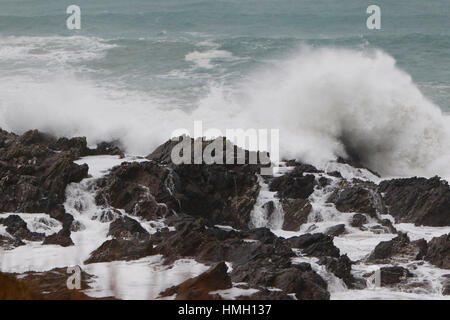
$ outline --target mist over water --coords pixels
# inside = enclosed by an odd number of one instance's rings
[[[203,120],[204,129],[251,128],[280,129],[280,153],[284,158],[297,158],[319,166],[340,156],[357,155],[365,165],[383,175],[433,175],[450,176],[448,167],[450,144],[449,121],[444,112],[450,108],[450,75],[449,66],[450,34],[444,0],[428,11],[420,2],[412,1],[403,11],[386,2],[383,29],[380,33],[370,33],[365,27],[365,7],[355,0],[326,10],[325,2],[310,6],[306,3],[293,5],[282,0],[276,8],[268,1],[260,1],[257,11],[252,0],[239,6],[237,2],[198,5],[171,0],[166,5],[136,0],[134,10],[117,1],[94,5],[81,1],[80,6],[86,8],[82,31],[74,35],[56,27],[66,16],[59,17],[58,2],[48,2],[43,10],[18,10],[11,4],[2,5],[8,17],[0,30],[0,127],[19,133],[35,128],[61,136],[86,136],[92,145],[102,140],[120,140],[128,152],[145,155],[169,138],[173,130],[181,128],[192,130],[194,121]],[[208,16],[215,17],[214,22],[203,20]],[[25,5],[28,0],[23,0],[16,6]],[[118,19],[106,19],[111,14]]]

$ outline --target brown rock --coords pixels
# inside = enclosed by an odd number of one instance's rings
[[[283,208],[284,214],[284,221],[282,229],[288,231],[298,231],[301,225],[307,222],[308,217],[312,209],[312,207],[309,201],[305,199],[283,199],[281,202]]]
[[[428,249],[426,254],[424,260],[428,261],[439,268],[450,269],[450,234],[447,234],[440,237],[436,237],[431,240],[428,244]]]
[[[413,177],[406,179],[395,179],[381,182],[379,186],[378,191],[383,194],[383,201],[389,208],[389,213],[395,218],[397,223],[403,222],[408,223],[415,223],[416,225],[437,226],[450,226],[450,188],[447,182],[438,177],[434,177],[430,179]]]

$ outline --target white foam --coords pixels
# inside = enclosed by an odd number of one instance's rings
[[[199,67],[207,69],[212,69],[214,66],[213,61],[222,60],[229,60],[233,58],[232,53],[224,50],[218,50],[214,49],[212,50],[208,50],[203,52],[195,51],[190,53],[186,55],[185,60],[195,63]]]
[[[250,214],[251,219],[250,223],[250,227],[255,228],[266,227],[271,229],[280,230],[283,224],[284,220],[284,213],[281,205],[278,198],[275,196],[277,192],[271,192],[267,184],[261,176],[258,176],[258,180],[260,187],[260,191],[256,202],[253,209]],[[268,214],[270,213],[263,206],[270,202],[272,202],[274,207],[272,212],[270,216]]]
[[[162,256],[157,255],[130,262],[120,261],[105,263],[97,263],[84,266],[84,270],[95,277],[91,283],[92,288],[84,292],[91,297],[103,297],[114,296],[120,299],[132,299],[141,300],[158,298],[159,293],[172,286],[177,285],[190,278],[195,277],[206,271],[208,267],[191,259],[185,259],[177,260],[172,266],[165,266],[162,262]]]

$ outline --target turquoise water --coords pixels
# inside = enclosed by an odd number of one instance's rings
[[[303,44],[315,46],[334,46],[358,49],[381,48],[396,59],[399,67],[409,73],[425,94],[443,109],[450,109],[450,4],[449,0],[425,1],[420,0],[376,1],[382,11],[382,30],[373,31],[366,28],[366,8],[373,2],[356,0],[336,1],[253,0],[205,1],[177,0],[152,1],[144,0],[121,1],[113,0],[76,0],[82,11],[82,30],[70,31],[65,28],[65,10],[73,1],[49,0],[0,0],[0,36],[4,39],[9,36],[22,37],[41,37],[43,54],[48,50],[60,55],[72,49],[68,42],[66,49],[62,43],[52,48],[47,37],[56,36],[74,36],[93,37],[102,44],[113,45],[100,59],[69,60],[69,66],[84,70],[78,77],[90,77],[103,83],[116,84],[132,90],[152,91],[155,97],[171,96],[178,99],[180,104],[194,104],[202,94],[206,94],[211,81],[231,86],[255,69],[290,55]],[[203,68],[186,59],[188,53],[221,50],[211,59],[212,67]],[[3,59],[0,66],[7,69],[11,61]],[[2,40],[3,51],[9,41]],[[91,50],[88,44],[79,50]]]

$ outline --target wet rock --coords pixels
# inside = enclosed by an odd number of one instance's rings
[[[406,279],[414,276],[409,270],[403,267],[397,266],[392,266],[390,267],[382,267],[380,270],[381,282],[381,286],[390,286],[402,282],[406,281]]]
[[[276,237],[269,229],[263,228],[239,232],[235,231],[226,231],[219,228],[208,226],[199,219],[190,218],[170,219],[176,230],[171,232],[157,232],[151,239],[158,239],[157,252],[165,256],[167,264],[179,259],[189,257],[203,263],[209,264],[221,261],[229,261],[234,265],[230,277],[234,283],[247,282],[252,288],[275,287],[277,277],[291,269],[296,269],[295,273],[299,274],[304,273],[298,280],[303,286],[299,284],[295,292],[290,287],[290,293],[296,293],[302,298],[328,297],[326,286],[317,288],[317,284],[313,284],[317,275],[310,269],[293,266],[291,260],[295,255],[285,239]],[[319,290],[323,295],[317,292],[313,294],[314,290]],[[288,288],[286,283],[284,287]]]
[[[307,222],[310,213],[312,209],[312,207],[309,201],[305,199],[283,199],[281,202],[284,214],[284,220],[283,224],[282,229],[288,231],[298,231],[303,224]]]
[[[195,257],[198,262],[209,262],[230,261],[226,259],[229,253],[234,247],[243,243],[238,232],[232,231],[227,231],[212,227],[207,227],[202,220],[187,216],[171,222],[175,227],[177,231],[167,232],[159,232],[151,237],[156,240],[160,236],[159,244],[156,248],[157,252],[165,256],[166,263],[171,263],[178,259],[186,257]]]
[[[262,207],[266,212],[266,217],[267,217],[269,221],[272,215],[275,210],[275,205],[273,201],[269,201],[262,206]]]
[[[442,292],[443,295],[450,295],[450,274],[448,274],[443,276],[442,287],[443,287]]]
[[[431,240],[428,244],[428,249],[424,258],[424,260],[428,261],[434,265],[440,268],[446,269],[450,269],[450,234],[447,234],[440,237],[436,237]]]
[[[426,241],[422,239],[417,241],[411,242],[407,234],[400,233],[397,237],[389,241],[384,241],[379,243],[375,248],[367,259],[368,262],[375,263],[391,263],[392,258],[397,261],[405,261],[417,260],[422,259],[424,255],[427,250],[427,245]]]
[[[285,270],[275,277],[273,284],[274,287],[282,289],[286,293],[294,293],[297,299],[302,300],[327,300],[331,297],[327,289],[327,284],[318,274],[312,271],[307,272],[303,272],[296,268],[292,268]]]
[[[43,245],[59,245],[63,247],[66,247],[74,245],[74,244],[70,236],[71,232],[67,229],[62,229],[62,230],[57,233],[56,233],[45,238],[43,242]]]
[[[298,161],[294,159],[290,160],[286,160],[285,162],[285,166],[288,167],[295,167],[295,171],[296,170],[299,172],[306,173],[304,172],[311,173],[318,173],[322,172],[312,165],[303,163]]]
[[[294,264],[294,268],[295,267],[304,272],[308,271],[312,271],[312,269],[311,264],[305,262],[301,262],[301,263]]]
[[[75,158],[79,158],[85,156],[89,154],[89,149],[87,146],[87,141],[85,137],[78,137],[70,139],[63,137],[55,141],[49,145],[50,148],[59,151],[69,151]]]
[[[327,172],[327,175],[338,178],[343,178],[340,172],[338,171],[330,171],[332,172]]]
[[[85,226],[79,221],[74,221],[70,226],[70,231],[73,232],[78,232],[84,230],[85,230]]]
[[[334,237],[337,236],[344,234],[346,231],[345,224],[341,224],[334,226],[327,229],[324,233],[326,235]]]
[[[304,169],[297,167],[294,170],[282,176],[274,178],[269,184],[269,188],[271,192],[277,191],[277,196],[282,199],[286,198],[295,199],[306,199],[313,193],[315,184],[316,184],[314,175],[308,174],[304,176]]]
[[[56,140],[51,140],[48,147],[54,150],[61,151],[70,152],[74,158],[78,158],[86,156],[103,155],[118,155],[122,157],[125,156],[123,152],[119,147],[119,142],[116,141],[112,142],[101,142],[98,144],[96,149],[90,149],[87,145],[87,141],[85,137],[76,137],[70,139],[63,137]]]
[[[376,197],[380,197],[371,189],[375,189],[375,185],[368,182],[346,186],[344,181],[344,185],[331,194],[327,201],[335,204],[337,210],[344,212],[353,212],[367,214],[373,217],[377,217],[377,210],[384,210],[383,208],[379,208],[379,204]]]
[[[173,194],[174,190],[171,172],[168,168],[163,167],[155,163],[147,162],[125,162],[111,170],[109,174],[96,182],[99,189],[96,198],[97,205],[111,206],[120,209],[124,209],[127,213],[138,216],[147,220],[155,220],[166,216],[174,210],[178,210],[178,202]]]
[[[108,236],[112,236],[116,238],[130,238],[134,237],[141,238],[146,238],[149,234],[141,225],[138,221],[126,216],[118,218],[110,224],[109,233],[108,231]]]
[[[368,221],[365,215],[361,214],[354,214],[350,223],[351,226],[357,228],[362,228],[364,224],[366,224]]]
[[[159,297],[167,297],[176,295],[175,300],[206,300],[213,299],[218,300],[222,298],[217,294],[210,294],[210,292],[220,290],[228,289],[232,287],[231,279],[227,273],[227,267],[224,262],[220,262],[208,270],[197,277],[187,280],[179,285],[170,288],[160,293]]]
[[[279,238],[273,233],[272,233],[270,229],[266,228],[256,228],[246,231],[242,231],[240,237],[251,240],[255,240],[259,241],[263,244],[273,244]]]
[[[331,179],[321,176],[318,180],[319,184],[319,186],[323,188],[324,187],[325,187],[330,184],[331,180]]]
[[[183,212],[196,217],[203,217],[213,224],[229,225],[239,229],[247,229],[250,221],[250,214],[256,202],[259,192],[260,187],[257,179],[255,167],[250,165],[238,165],[234,166],[226,165],[180,165],[174,169],[180,181],[177,191]]]
[[[338,258],[328,257],[321,257],[317,263],[321,265],[325,265],[327,270],[335,275],[339,278],[343,280],[347,287],[351,289],[357,288],[361,288],[361,281],[357,281],[351,272],[352,266],[352,262],[347,255],[343,255]]]
[[[126,261],[135,260],[148,256],[156,254],[156,252],[153,247],[153,243],[147,239],[145,240],[141,240],[134,238],[129,240],[127,239],[113,239],[105,241],[102,245],[91,253],[89,258],[85,262],[85,264],[115,261],[122,260]]]
[[[99,213],[95,214],[92,218],[92,220],[97,220],[101,222],[105,223],[113,221],[119,217],[122,216],[121,212],[115,209],[104,209]]]
[[[78,165],[73,162],[75,158],[71,152],[56,152],[49,147],[55,139],[34,129],[20,136],[0,130],[0,212],[14,212],[39,213],[44,212],[61,221],[65,214],[63,206],[65,199],[65,190],[68,183],[78,182],[87,177],[88,169],[87,165]]]
[[[90,151],[91,156],[92,155],[118,155],[123,158],[124,157],[124,153],[121,149],[120,147],[120,143],[118,141],[114,141],[112,142],[101,142],[98,144],[96,149]]]
[[[384,226],[389,232],[394,234],[398,233],[397,229],[394,227],[391,221],[392,220],[386,219],[382,219],[380,222],[382,226]]]
[[[290,245],[294,248],[303,249],[303,253],[310,256],[320,257],[325,256],[336,257],[337,259],[340,255],[340,250],[334,245],[333,241],[333,237],[328,236],[321,233],[316,233],[314,234],[305,234],[300,236],[292,237],[287,240]]]
[[[395,218],[397,223],[414,223],[415,225],[438,226],[450,226],[450,188],[447,182],[437,177],[429,178],[431,179],[413,177],[406,179],[395,179],[381,182],[379,186],[378,191],[383,194],[383,201],[389,208],[389,213]]]
[[[19,242],[16,242],[16,246],[22,242],[19,240],[37,241],[41,241],[45,238],[45,234],[41,233],[32,232],[28,229],[25,221],[17,215],[10,215],[5,218],[0,218],[0,224],[6,225],[6,231]]]
[[[183,164],[177,165],[171,162],[171,150],[178,142],[169,141],[155,150],[152,154],[147,157],[152,162],[130,163],[125,163],[111,170],[110,174],[102,179],[97,183],[100,190],[96,198],[98,204],[123,209],[130,214],[149,220],[170,216],[174,213],[182,213],[205,219],[211,224],[229,225],[236,228],[247,229],[250,221],[250,214],[256,202],[260,189],[256,173],[258,173],[261,166],[244,164]],[[204,141],[204,148],[211,142]],[[244,151],[247,158],[249,151]]]

